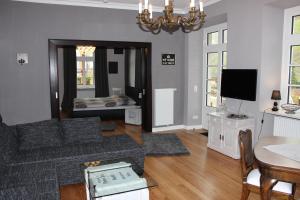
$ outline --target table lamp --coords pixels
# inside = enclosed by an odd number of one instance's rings
[[[272,111],[278,111],[278,102],[277,101],[281,100],[281,95],[279,90],[273,90],[272,94],[271,99],[275,101],[274,102],[273,106]]]

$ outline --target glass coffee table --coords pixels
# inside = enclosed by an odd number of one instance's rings
[[[87,199],[88,200],[149,200],[149,189],[158,185],[156,181],[151,178],[151,177],[144,172],[142,176],[137,174],[143,171],[131,158],[122,158],[124,159],[105,160],[99,161],[86,162],[82,164],[82,170],[84,174],[85,183]]]

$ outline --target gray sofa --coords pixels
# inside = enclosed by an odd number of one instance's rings
[[[102,137],[100,133],[101,131],[101,123],[99,123],[99,118],[71,119],[60,122],[56,120],[51,120],[40,122],[10,126],[5,125],[0,117],[0,200],[56,200],[60,199],[59,190],[59,186],[83,182],[82,163],[89,161],[131,158],[137,166],[133,166],[140,174],[143,173],[144,157],[144,151],[142,147],[134,142],[130,137],[126,136]]]

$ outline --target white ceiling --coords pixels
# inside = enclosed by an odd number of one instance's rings
[[[76,6],[95,7],[99,7],[117,9],[134,10],[138,10],[138,4],[139,0],[125,0],[127,1],[121,0],[11,0],[14,1],[28,2],[37,3],[52,4],[65,5]],[[188,10],[188,8],[190,0],[174,0],[175,9],[173,10],[177,13],[186,13]],[[163,10],[164,6],[164,0],[149,0],[153,6],[153,10],[156,12],[160,12]],[[204,1],[204,5],[207,6],[218,2],[222,0],[202,0]],[[199,0],[195,0],[196,2]]]

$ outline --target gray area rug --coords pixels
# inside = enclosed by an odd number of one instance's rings
[[[190,153],[188,150],[183,144],[179,138],[174,134],[160,134],[144,133],[142,136],[144,143],[144,148],[147,156],[148,155],[162,156],[169,155],[189,155]]]
[[[115,122],[110,122],[112,123],[102,123],[101,126],[102,131],[114,131],[116,129],[117,125]]]

